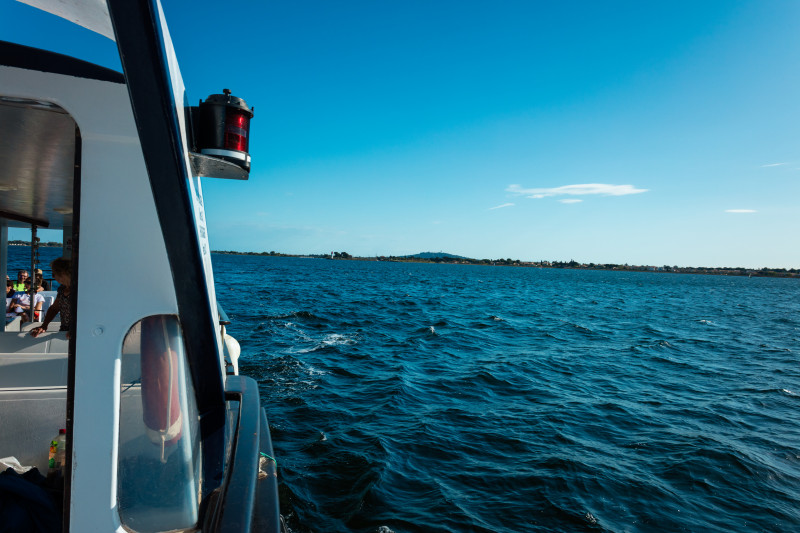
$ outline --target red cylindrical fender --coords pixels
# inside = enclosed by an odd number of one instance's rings
[[[179,441],[182,435],[182,422],[178,377],[178,358],[174,346],[170,346],[170,335],[167,328],[166,317],[156,316],[143,319],[141,327],[141,386],[143,417],[148,436],[153,442],[166,446],[174,444]]]

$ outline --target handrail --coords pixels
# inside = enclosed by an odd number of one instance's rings
[[[226,401],[239,401],[239,411],[235,429],[232,438],[231,455],[229,459],[225,479],[217,505],[216,527],[212,531],[223,533],[239,533],[250,532],[253,509],[255,502],[255,490],[258,468],[260,408],[257,384],[253,379],[245,376],[228,376],[226,380]],[[229,494],[236,497],[228,498]]]
[[[268,423],[265,410],[260,408],[260,427],[261,431],[260,440],[259,478],[256,489],[257,506],[254,516],[254,531],[287,531],[281,517],[280,512],[277,477],[277,462],[274,455]]]
[[[217,309],[219,317],[219,324],[225,326],[229,325],[231,322],[229,318],[224,310],[217,300]]]
[[[259,480],[259,462],[262,452],[272,451],[264,411],[261,407],[257,383],[251,378],[244,376],[228,376],[226,380],[226,402],[239,402],[238,411],[232,436],[231,455],[229,459],[224,481],[217,500],[212,504],[215,508],[208,511],[215,514],[208,532],[223,533],[249,533],[254,530],[278,533],[281,529],[278,508],[277,481],[274,467],[267,466],[268,478]]]

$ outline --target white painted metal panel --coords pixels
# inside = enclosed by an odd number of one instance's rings
[[[75,449],[88,458],[111,452],[104,460],[108,460],[111,477],[93,485],[93,475],[80,470],[73,476],[72,525],[77,530],[108,530],[111,525],[117,526],[116,500],[117,434],[119,407],[119,357],[124,337],[130,327],[143,317],[155,314],[177,314],[173,282],[143,158],[139,146],[126,88],[118,85],[115,103],[98,115],[119,126],[119,131],[112,134],[94,134],[91,130],[84,136],[81,186],[80,255],[76,380],[75,407]],[[82,419],[85,411],[94,410],[88,404],[96,401],[94,387],[87,389],[82,386],[90,380],[108,388],[109,404],[100,409],[112,429],[112,441],[97,447],[91,440],[90,418]],[[81,500],[86,491],[99,485],[104,488],[92,497],[92,505],[88,506]],[[102,509],[108,518],[108,509],[113,509],[111,521],[98,519]],[[84,353],[91,354],[91,360],[80,360]],[[124,280],[124,286],[118,286],[119,280]]]
[[[71,531],[111,531],[120,527],[116,508],[116,447],[118,436],[119,398],[118,374],[121,344],[128,328],[142,317],[155,314],[177,314],[177,308],[171,274],[125,85],[0,66],[0,94],[38,99],[58,104],[72,115],[81,131],[82,143],[79,299],[77,303],[76,369],[72,487],[70,513]]]
[[[18,1],[65,19],[111,39],[115,40],[113,29],[105,0],[18,0]]]

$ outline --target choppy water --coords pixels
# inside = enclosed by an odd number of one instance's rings
[[[800,284],[797,280],[298,259],[217,255],[213,257],[220,301],[234,321],[229,331],[243,343],[242,372],[257,378],[270,421],[282,482],[282,509],[293,531],[726,531],[800,531],[800,367]]]
[[[16,281],[18,270],[24,270],[31,273],[31,249],[27,246],[8,246],[7,270],[7,274],[12,281]],[[52,274],[49,265],[52,260],[62,256],[62,248],[50,247],[43,247],[39,249],[38,269],[42,269],[45,280],[52,280]],[[57,287],[57,282],[54,282],[54,287]]]
[[[258,380],[269,418],[282,482],[282,510],[293,532],[542,531],[800,531],[800,280],[345,261],[214,255],[213,259],[219,300],[235,323],[228,330],[243,344],[241,371]],[[25,267],[27,248],[10,251],[11,273]],[[42,251],[45,263],[60,253],[55,249]]]

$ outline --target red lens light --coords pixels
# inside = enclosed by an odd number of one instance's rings
[[[245,112],[228,108],[226,115],[225,126],[224,145],[224,149],[246,152],[248,151],[248,138],[250,117]]]

